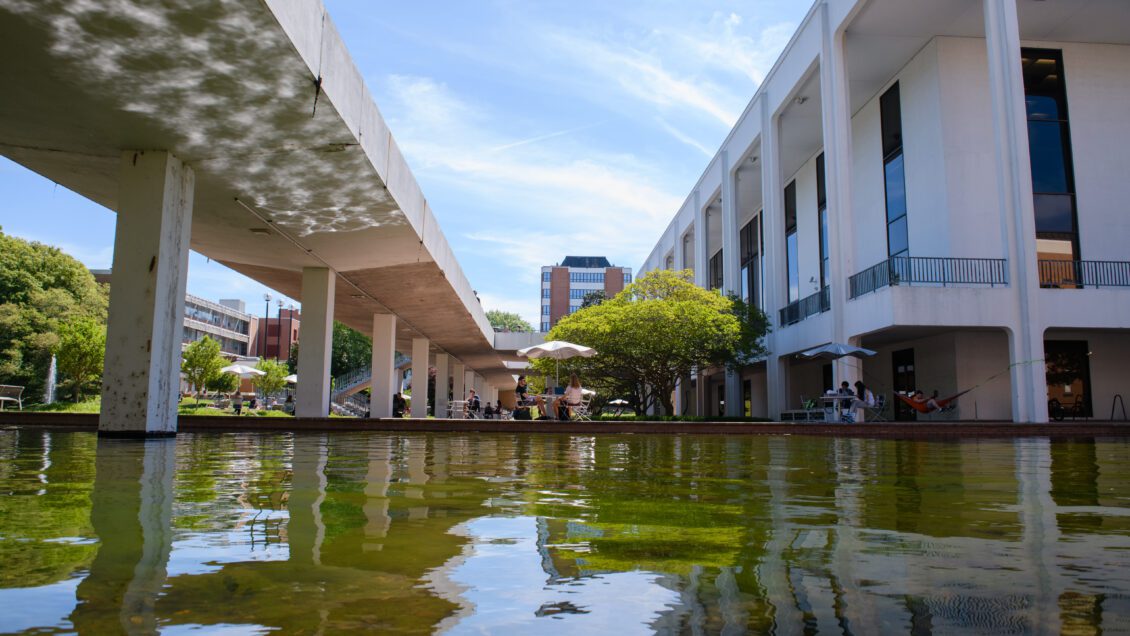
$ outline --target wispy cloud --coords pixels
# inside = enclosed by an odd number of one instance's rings
[[[537,136],[513,142],[494,148],[489,149],[488,152],[494,153],[504,151],[513,148],[551,139],[594,128],[601,124],[597,123],[568,129]]]
[[[692,137],[676,128],[660,117],[655,117],[656,121],[662,129],[678,140],[694,148],[703,154],[706,158],[712,158],[715,153]]]

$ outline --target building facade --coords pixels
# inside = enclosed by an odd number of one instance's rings
[[[612,266],[606,257],[567,256],[559,265],[541,267],[540,332],[548,332],[560,318],[580,309],[586,295],[596,292],[603,292],[607,298],[611,298],[624,289],[632,280],[632,268]]]
[[[681,379],[675,402],[683,412],[777,417],[841,382],[861,380],[896,406],[887,416],[914,418],[893,393],[920,389],[945,396],[971,389],[943,419],[1047,422],[1052,398],[1080,415],[1107,417],[1117,395],[1130,388],[1130,219],[1125,203],[1130,196],[1130,119],[1130,4],[1118,0],[1017,2],[1013,0],[821,0],[815,3],[641,269],[693,269],[697,284],[741,295],[760,306],[771,319],[767,358],[739,372],[704,370],[699,377]],[[833,341],[877,350],[875,357],[827,362],[799,360],[797,353]]]
[[[256,319],[245,312],[244,302],[240,300],[225,299],[216,303],[186,293],[182,343],[187,344],[209,336],[219,342],[222,352],[238,356],[252,356],[250,343],[255,331]]]

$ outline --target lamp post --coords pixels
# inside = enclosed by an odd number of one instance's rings
[[[287,352],[288,356],[287,359],[289,362],[289,353],[293,346],[293,315],[295,308],[295,304],[291,303],[288,306],[288,327],[287,336],[288,348]]]
[[[276,355],[276,362],[281,355],[281,340],[282,336],[281,325],[281,314],[284,302],[280,297],[277,301],[278,313]]]
[[[261,358],[265,360],[267,356],[267,331],[269,320],[269,307],[272,296],[268,293],[264,293],[265,307],[262,340]]]

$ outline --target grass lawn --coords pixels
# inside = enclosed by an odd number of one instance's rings
[[[100,412],[100,396],[94,396],[77,403],[66,401],[61,401],[50,405],[42,404],[28,406],[23,410],[37,412],[82,413],[96,414]],[[236,416],[234,412],[230,407],[224,409],[215,408],[210,400],[198,400],[194,398],[186,398],[178,404],[178,415]],[[293,416],[282,411],[270,410],[250,410],[245,408],[242,416],[288,418]]]

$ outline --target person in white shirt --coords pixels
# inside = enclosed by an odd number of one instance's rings
[[[583,396],[581,385],[578,376],[572,373],[569,384],[561,397],[557,398],[554,402],[554,411],[560,417],[567,418],[572,416],[572,408],[581,404]]]

